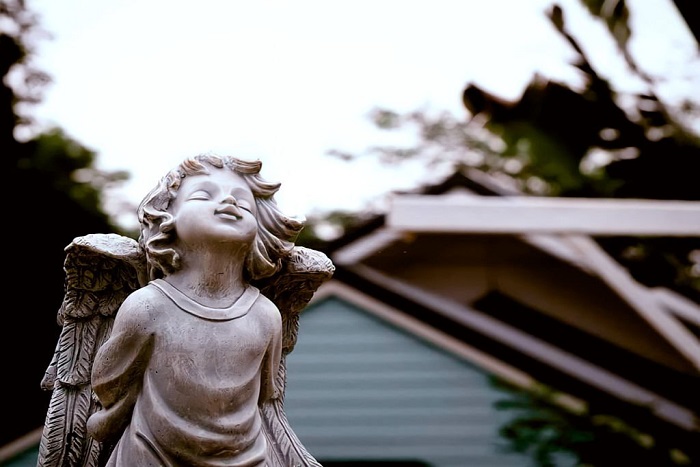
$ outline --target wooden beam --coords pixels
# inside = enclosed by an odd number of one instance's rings
[[[693,335],[689,329],[678,321],[675,316],[667,312],[659,300],[655,300],[648,289],[639,285],[632,277],[628,271],[607,254],[588,236],[570,236],[569,241],[575,245],[587,262],[597,270],[600,277],[611,287],[632,307],[663,336],[700,371],[700,341]]]
[[[386,221],[387,226],[398,230],[415,232],[524,234],[531,233],[572,233],[605,236],[619,235],[642,236],[700,236],[700,202],[651,200],[568,198],[511,196],[505,197],[410,195],[397,195],[391,199]]]

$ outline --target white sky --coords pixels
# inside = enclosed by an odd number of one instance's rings
[[[72,137],[98,153],[98,168],[128,170],[133,176],[117,194],[137,203],[167,170],[187,156],[210,151],[263,160],[263,176],[284,184],[276,199],[290,214],[307,215],[317,210],[359,209],[372,199],[392,189],[414,186],[427,177],[417,170],[384,169],[369,161],[347,164],[324,154],[331,149],[358,151],[387,139],[365,117],[375,105],[402,112],[417,109],[448,110],[458,116],[467,116],[461,105],[461,91],[471,81],[506,98],[516,99],[535,72],[571,83],[577,74],[566,62],[573,54],[546,20],[544,12],[553,2],[542,0],[355,0],[349,3],[324,0],[199,1],[151,0],[146,1],[28,0],[28,7],[40,15],[40,25],[54,36],[39,45],[36,64],[54,78],[33,114],[45,125],[57,124]],[[660,71],[688,58],[689,33],[669,0],[632,0],[628,1],[644,35],[635,45],[652,61],[645,65]],[[624,76],[609,39],[581,7],[579,0],[560,0],[573,32],[582,35],[603,73]]]

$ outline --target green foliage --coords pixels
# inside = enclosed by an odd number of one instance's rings
[[[699,459],[691,457],[688,451],[680,448],[671,442],[641,431],[620,418],[605,413],[592,413],[585,409],[572,410],[556,402],[561,395],[550,388],[540,385],[529,391],[518,389],[504,382],[495,379],[491,382],[506,396],[494,404],[497,409],[512,414],[512,419],[500,427],[500,434],[507,443],[507,450],[531,455],[536,464],[541,467],[554,467],[562,464],[563,459],[567,460],[566,465],[571,465],[569,460],[574,459],[575,465],[581,467],[617,467],[625,465],[636,466],[648,465],[658,467],[694,465]]]
[[[96,217],[105,218],[102,209],[102,192],[108,187],[113,184],[122,182],[128,178],[128,173],[119,171],[112,172],[102,171],[94,168],[96,153],[68,136],[59,128],[54,128],[40,134],[28,143],[33,147],[31,153],[18,161],[18,167],[22,170],[32,171],[36,180],[43,180],[51,186],[55,191],[67,193],[69,197],[88,213]]]

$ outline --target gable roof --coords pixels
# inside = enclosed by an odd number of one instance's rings
[[[331,244],[327,252],[337,267],[334,279],[358,289],[459,340],[476,344],[482,351],[558,389],[588,401],[599,409],[622,411],[651,425],[660,421],[684,433],[700,431],[697,394],[700,390],[700,306],[668,289],[651,289],[637,282],[590,237],[584,235],[536,233],[532,234],[503,234],[413,231],[392,226],[387,214],[381,214]],[[437,200],[447,196],[516,196],[517,191],[478,171],[459,171],[440,183],[408,193],[435,196]],[[468,282],[478,267],[490,270],[478,295],[459,291],[459,281]],[[579,316],[570,316],[565,312],[577,302],[583,303]],[[535,292],[548,295],[549,303],[533,298]],[[507,268],[518,268],[520,275],[500,273]]]
[[[700,319],[700,306],[669,289],[656,289],[655,293],[632,278],[626,270],[610,256],[589,236],[570,233],[543,233],[537,232],[517,235],[525,242],[576,267],[599,277],[681,353],[696,369],[700,372],[700,342],[687,324],[698,326]],[[458,229],[449,226],[449,206],[460,207],[455,216],[465,212],[464,206],[453,201],[476,196],[514,196],[515,190],[498,184],[484,173],[474,170],[463,170],[457,172],[440,184],[421,189],[424,194],[441,196],[428,196],[423,198],[409,197],[413,202],[436,198],[419,204],[427,212],[421,216],[430,218],[427,222],[421,221],[412,223],[421,227],[411,229],[393,221],[391,208],[386,215],[378,216],[365,226],[365,231],[351,240],[345,239],[344,245],[332,248],[334,260],[340,264],[355,263],[386,248],[394,242],[399,241],[409,233],[414,236],[420,233],[459,233]],[[441,216],[442,224],[436,227],[429,212],[441,204],[448,204],[447,214]],[[695,215],[700,211],[696,203],[685,202],[688,206],[692,205],[694,211],[681,211],[676,214]],[[683,229],[692,229],[700,224],[700,215]],[[456,197],[455,193],[466,196]]]

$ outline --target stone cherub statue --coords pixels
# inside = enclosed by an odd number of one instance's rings
[[[298,315],[321,284],[332,276],[335,267],[323,253],[293,245],[304,221],[283,215],[273,198],[281,184],[267,182],[260,176],[261,162],[213,155],[201,155],[188,159],[164,176],[137,208],[141,229],[139,241],[114,234],[93,234],[77,238],[66,248],[64,300],[57,316],[62,329],[56,350],[41,387],[53,391],[40,446],[38,466],[272,466],[320,466],[292,431],[284,412],[285,358],[297,342]]]

